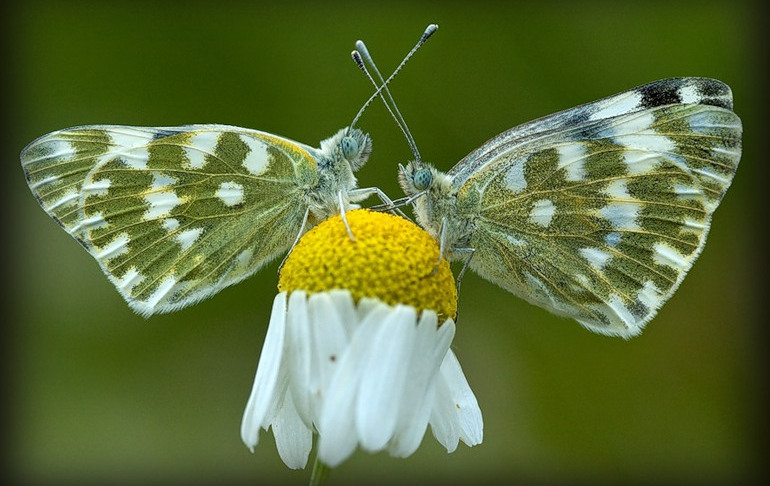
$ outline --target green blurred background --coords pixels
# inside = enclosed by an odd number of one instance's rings
[[[348,124],[372,88],[348,57],[356,39],[364,38],[383,71],[391,71],[430,21],[440,24],[440,30],[391,86],[425,159],[446,170],[486,139],[519,123],[667,76],[711,76],[731,84],[745,128],[743,162],[733,185],[716,214],[708,245],[681,288],[640,337],[627,341],[599,336],[529,305],[471,274],[466,275],[460,302],[462,313],[454,346],[485,415],[484,444],[447,455],[428,433],[416,455],[404,460],[358,452],[331,475],[330,484],[510,482],[536,483],[666,483],[732,484],[759,473],[767,458],[763,314],[765,246],[757,229],[768,222],[760,192],[765,176],[768,109],[764,68],[765,12],[749,2],[375,2],[29,2],[3,7],[6,131],[3,152],[6,302],[2,349],[5,361],[3,432],[7,473],[21,483],[305,483],[310,471],[290,471],[281,463],[269,433],[251,455],[240,441],[239,429],[275,292],[277,263],[261,271],[257,276],[187,310],[146,320],[132,313],[89,256],[40,209],[26,188],[17,153],[33,138],[62,127],[97,123],[164,126],[195,123],[225,123],[269,131],[313,145]],[[411,158],[406,143],[381,105],[373,105],[359,124],[374,137],[374,154],[359,176],[362,187],[376,185],[397,198],[396,164]]]

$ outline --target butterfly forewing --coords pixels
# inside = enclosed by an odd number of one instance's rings
[[[300,229],[306,206],[302,189],[316,183],[315,160],[302,145],[262,132],[220,125],[200,125],[170,128],[145,128],[110,126],[89,126],[55,132],[33,142],[21,155],[30,186],[43,207],[94,256],[132,308],[145,315],[169,311],[189,305],[251,275],[265,263],[286,250]]]
[[[713,212],[730,183],[740,158],[741,122],[733,112],[729,88],[718,81],[692,78],[661,81],[600,101],[550,116],[491,140],[451,170],[453,184],[463,182],[458,192],[458,207],[475,207],[478,215],[469,243],[475,250],[470,266],[483,276],[518,295],[553,312],[573,318],[594,331],[614,335],[629,336],[637,334],[675,290],[703,247]]]

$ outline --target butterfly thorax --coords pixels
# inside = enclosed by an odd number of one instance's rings
[[[464,253],[455,250],[467,249],[470,245],[470,237],[473,233],[475,218],[477,214],[478,197],[473,197],[465,191],[459,191],[452,186],[452,177],[425,164],[420,164],[422,168],[429,168],[431,173],[429,186],[424,190],[425,194],[414,201],[414,209],[417,220],[437,241],[443,241],[445,257],[450,260],[461,258]],[[405,169],[402,184],[407,195],[414,195],[420,192],[414,184],[414,176],[419,168],[416,164],[409,164]]]
[[[317,184],[307,188],[306,197],[315,223],[340,212],[340,197],[346,206],[350,201],[349,192],[356,187],[357,179],[353,173],[365,164],[371,152],[372,147],[371,138],[360,130],[353,128],[340,129],[334,136],[322,141],[320,145],[320,150],[316,151],[318,175]]]

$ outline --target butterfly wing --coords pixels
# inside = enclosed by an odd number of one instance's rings
[[[713,213],[732,180],[741,156],[741,120],[732,111],[732,98],[729,87],[715,80],[688,78],[661,81],[591,104],[548,117],[496,138],[475,152],[478,159],[466,159],[469,165],[476,164],[476,172],[464,181],[458,193],[458,204],[474,204],[479,214],[470,243],[476,250],[470,266],[478,273],[523,298],[561,315],[571,317],[595,332],[626,337],[635,336],[674,292],[703,248]],[[460,167],[455,174],[464,174],[468,167]]]
[[[21,158],[29,186],[43,208],[90,252],[132,308],[143,315],[175,310],[190,305],[250,276],[271,259],[286,251],[299,231],[307,204],[302,190],[318,181],[315,158],[300,144],[262,132],[221,125],[196,125],[167,128],[156,128],[96,125],[61,130],[41,137],[24,149]]]

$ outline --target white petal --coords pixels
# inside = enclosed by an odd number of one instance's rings
[[[310,398],[309,394],[311,355],[311,334],[308,313],[308,303],[306,294],[302,291],[293,291],[289,297],[287,319],[287,346],[286,350],[289,376],[289,386],[293,396],[294,406],[308,427],[312,427],[312,419],[310,411]]]
[[[312,430],[303,422],[294,405],[291,394],[287,393],[279,412],[272,424],[277,449],[280,457],[287,466],[292,469],[299,469],[305,467],[312,445]]]
[[[357,316],[357,310],[355,304],[349,291],[345,290],[333,290],[328,293],[344,324],[349,339],[352,336],[360,320]]]
[[[451,349],[447,354],[441,367],[441,373],[448,386],[455,405],[460,427],[460,439],[469,446],[480,444],[483,439],[483,419],[477,400],[470,387],[464,375],[459,362]]]
[[[454,335],[455,326],[453,320],[448,320],[441,328],[437,329],[437,315],[431,311],[423,311],[417,330],[414,349],[409,366],[409,377],[405,388],[402,402],[406,405],[401,412],[396,432],[388,447],[390,454],[397,457],[406,457],[412,454],[420,445],[429,421],[434,402],[435,390],[434,382],[438,375],[439,369]]]
[[[286,294],[283,292],[278,294],[274,300],[270,319],[257,369],[253,387],[244,414],[241,426],[241,436],[243,441],[252,451],[258,442],[259,428],[264,425],[268,414],[276,406],[276,402],[280,399],[277,392],[283,352],[286,314]]]
[[[316,293],[311,296],[308,303],[308,314],[311,325],[312,341],[312,349],[310,386],[311,414],[314,422],[317,423],[320,417],[321,408],[332,379],[339,366],[339,362],[349,343],[349,336],[346,330],[342,315],[348,309],[354,312],[353,301],[348,292],[344,294],[347,298],[347,302],[337,306],[329,293]]]
[[[437,391],[434,408],[431,418],[431,427],[435,437],[450,453],[456,449],[459,439],[471,446],[481,443],[483,436],[483,420],[478,404],[463,374],[457,359],[450,349],[442,363],[440,377],[437,383]]]
[[[414,344],[416,332],[416,310],[412,307],[400,305],[394,308],[370,338],[369,350],[362,364],[362,377],[356,409],[356,425],[361,446],[368,451],[377,451],[382,449],[393,436],[401,407],[410,359]]]
[[[389,307],[382,305],[371,311],[367,318],[361,322],[346,351],[341,357],[337,371],[330,384],[323,406],[318,424],[318,457],[325,464],[334,467],[341,463],[355,450],[358,440],[354,420],[354,408],[361,375],[361,364],[370,342],[369,338],[375,331],[379,323],[389,314]]]
[[[459,441],[460,431],[459,420],[455,412],[449,387],[444,379],[438,379],[435,383],[435,388],[434,406],[431,414],[430,423],[432,432],[437,441],[443,445],[451,454],[456,448]]]
[[[361,298],[358,303],[356,307],[357,318],[357,322],[363,321],[366,317],[372,310],[381,308],[384,305],[383,302],[378,299],[370,298]]]

